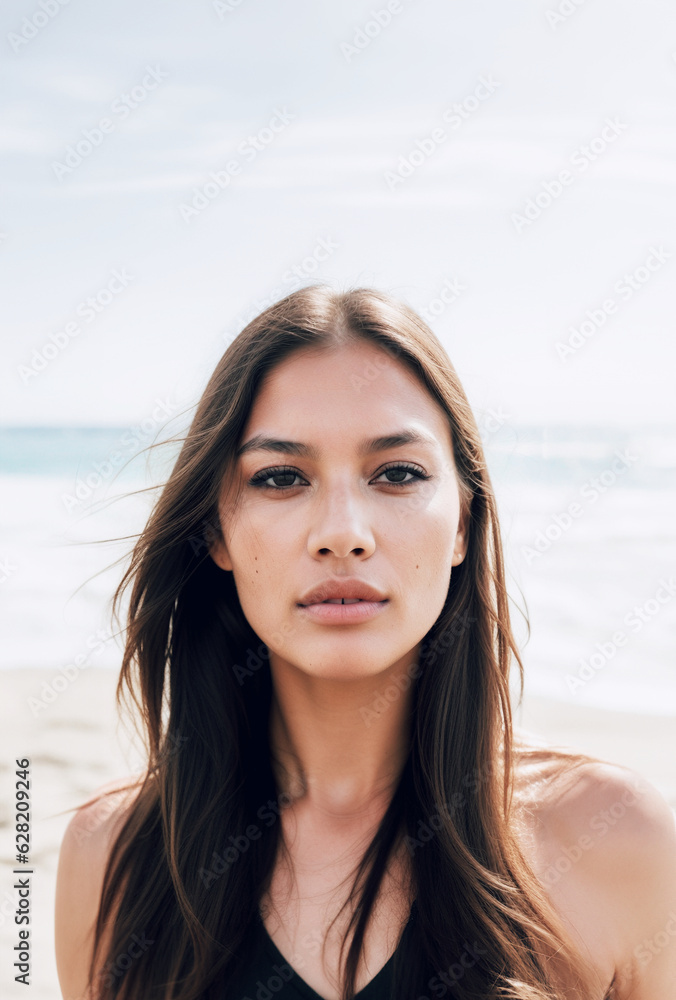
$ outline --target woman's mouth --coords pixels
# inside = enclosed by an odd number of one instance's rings
[[[389,602],[387,599],[380,601],[369,600],[357,598],[333,598],[316,603],[305,605],[298,605],[299,611],[319,624],[355,624],[369,620],[383,611]]]

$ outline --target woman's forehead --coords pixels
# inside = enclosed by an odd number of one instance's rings
[[[429,430],[444,441],[448,440],[450,429],[449,419],[444,409],[410,368],[377,345],[363,341],[320,350],[300,349],[279,363],[266,377],[255,396],[242,437],[265,430],[268,434],[272,426],[309,429],[322,427],[340,419],[346,429],[367,422],[369,427],[377,423],[382,434],[391,433],[392,429],[413,421]]]

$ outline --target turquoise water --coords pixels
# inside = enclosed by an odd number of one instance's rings
[[[134,461],[135,468],[139,466],[140,451],[151,443],[158,427],[151,421],[152,427],[147,428],[142,425],[126,427],[32,427],[0,428],[0,475],[77,476],[95,471],[95,465],[109,461],[112,454],[117,452],[122,456],[119,467],[126,461]]]

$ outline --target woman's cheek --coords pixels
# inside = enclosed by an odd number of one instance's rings
[[[457,517],[450,516],[448,511],[441,509],[435,503],[435,508],[429,508],[420,516],[410,523],[404,544],[409,548],[420,554],[430,568],[443,566],[451,560],[454,546],[457,523]]]
[[[291,607],[294,595],[287,591],[284,580],[289,576],[289,563],[282,561],[271,561],[269,551],[266,556],[265,545],[254,547],[253,538],[250,545],[241,555],[241,559],[237,562],[233,561],[235,582],[240,604],[246,618],[257,633],[266,632],[279,632],[285,624],[285,606]]]

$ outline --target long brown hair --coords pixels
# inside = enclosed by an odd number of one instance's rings
[[[512,659],[523,678],[523,667],[511,630],[496,505],[476,421],[453,366],[435,335],[410,307],[368,287],[339,292],[317,284],[292,293],[253,319],[227,348],[208,383],[172,471],[136,545],[113,602],[116,616],[130,584],[126,642],[118,688],[120,703],[130,696],[145,725],[148,767],[107,862],[90,975],[101,997],[185,1000],[224,997],[247,960],[260,899],[269,885],[281,838],[281,800],[271,765],[268,726],[272,689],[267,650],[243,615],[231,574],[219,570],[209,556],[209,543],[220,531],[216,505],[223,482],[233,474],[236,450],[261,380],[287,355],[302,347],[322,348],[363,338],[411,369],[446,413],[451,430],[462,508],[469,516],[468,555],[454,570],[443,610],[424,640],[412,690],[410,750],[394,795],[356,872],[349,900],[355,905],[343,946],[353,930],[342,979],[343,1000],[352,1000],[364,933],[389,860],[402,837],[409,850],[418,917],[394,964],[396,997],[426,997],[436,982],[452,983],[452,996],[462,999],[562,1000],[571,996],[590,998],[589,973],[520,850],[513,824],[514,773],[519,753],[513,740],[509,680]],[[114,963],[140,931],[152,944],[122,970]],[[101,949],[106,925],[111,943]]]

